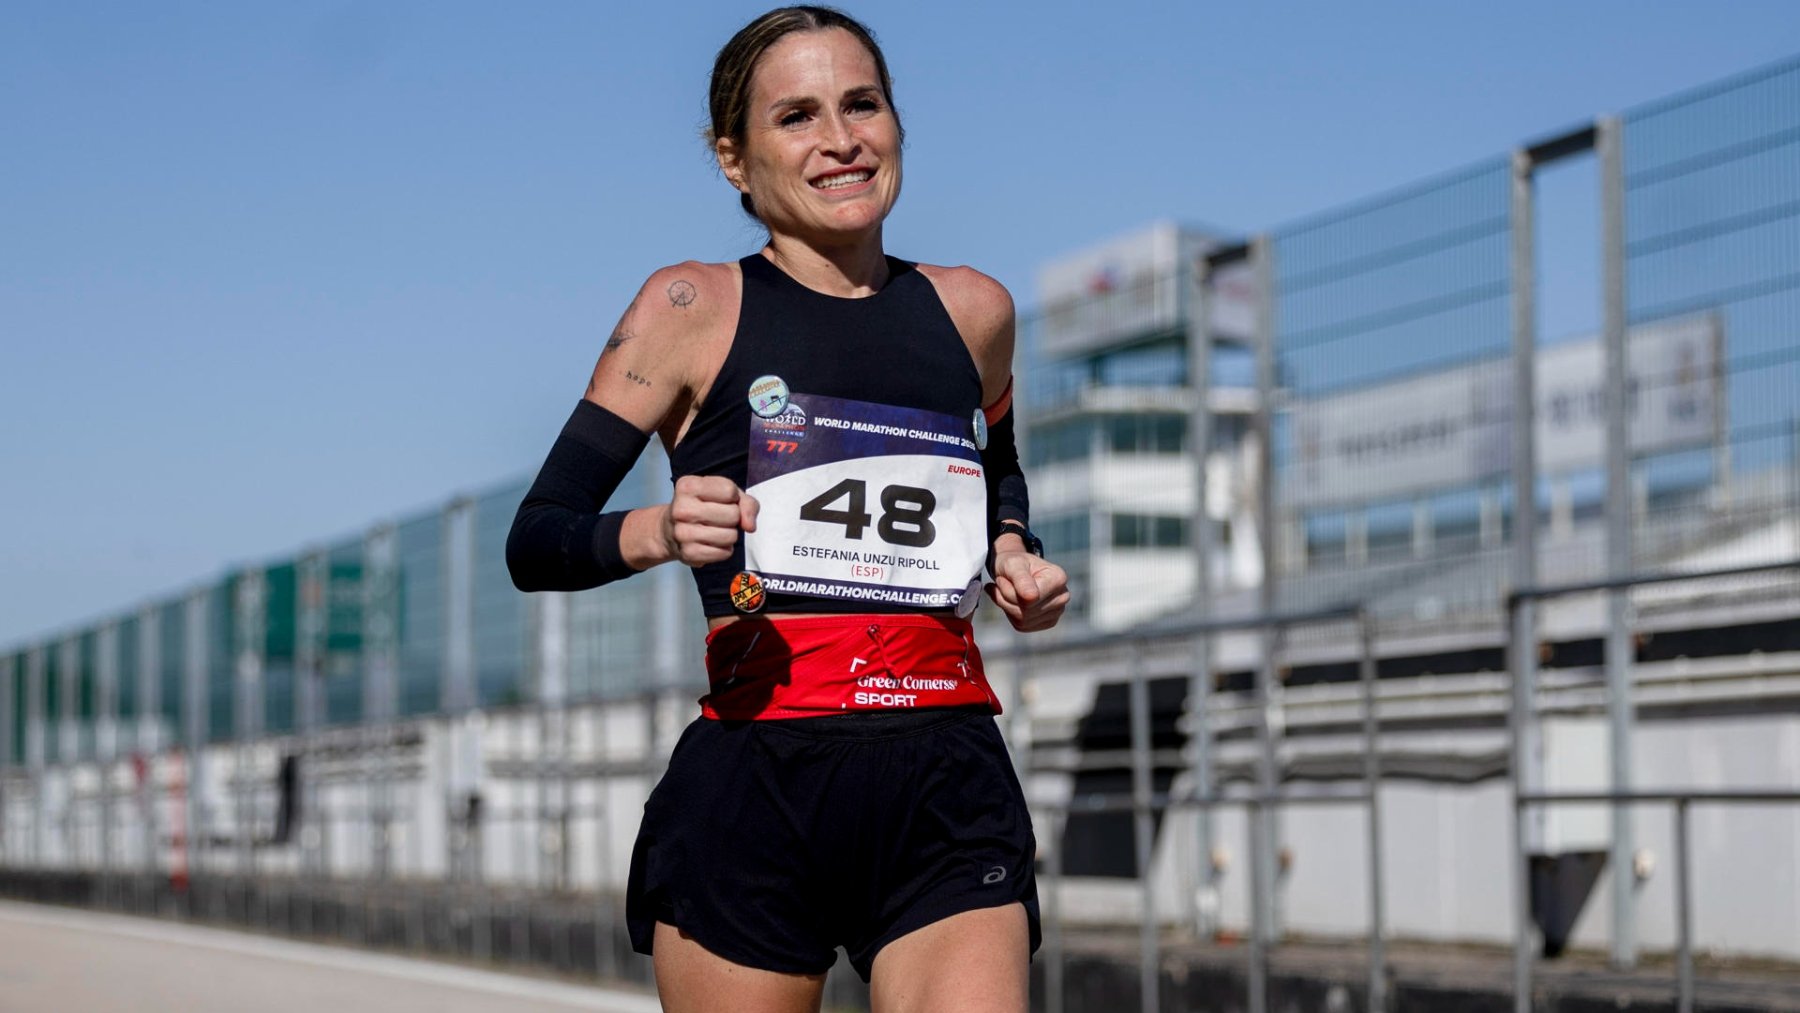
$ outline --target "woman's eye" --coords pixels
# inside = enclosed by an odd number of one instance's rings
[[[806,119],[806,115],[803,111],[795,110],[787,113],[780,117],[779,121],[779,125],[786,127],[796,125],[802,122]]]
[[[852,102],[849,107],[850,111],[860,113],[870,113],[879,110],[879,105],[874,99],[864,98]]]

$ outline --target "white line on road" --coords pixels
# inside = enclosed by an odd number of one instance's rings
[[[613,1013],[660,1013],[661,1007],[655,997],[637,993],[547,981],[384,954],[358,952],[290,940],[256,936],[238,932],[71,909],[0,901],[0,920],[103,933],[149,941],[199,947],[332,969],[353,971],[509,997],[562,1004],[572,1008]]]

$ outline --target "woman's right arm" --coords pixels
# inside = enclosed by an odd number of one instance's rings
[[[714,356],[709,354],[725,316],[735,316],[734,277],[720,266],[689,263],[657,271],[645,284],[607,340],[584,395],[564,427],[516,515],[505,549],[509,570],[519,590],[579,590],[598,586],[675,559],[693,566],[728,557],[740,531],[754,528],[755,503],[726,478],[687,476],[678,481],[672,502],[630,511],[601,512],[653,433],[659,431],[672,446],[697,391],[710,379]]]

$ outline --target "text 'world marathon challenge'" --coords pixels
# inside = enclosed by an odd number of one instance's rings
[[[812,420],[812,425],[862,432],[866,432],[954,445],[973,450],[976,446],[969,439],[952,434],[934,432],[907,427],[815,416]]]
[[[788,594],[800,594],[877,601],[917,606],[942,607],[954,605],[961,592],[935,591],[920,591],[802,580],[764,575],[763,584],[770,591]]]

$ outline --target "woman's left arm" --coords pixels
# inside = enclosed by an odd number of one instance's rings
[[[1028,530],[1028,497],[1013,435],[1012,370],[1016,320],[1012,296],[997,281],[969,267],[937,268],[923,267],[963,338],[981,375],[983,408],[989,413],[989,442],[981,454],[990,492],[992,581],[987,587],[988,594],[1016,629],[1025,632],[1048,629],[1058,622],[1070,599],[1066,573],[1054,563],[1028,551],[1022,535]]]

